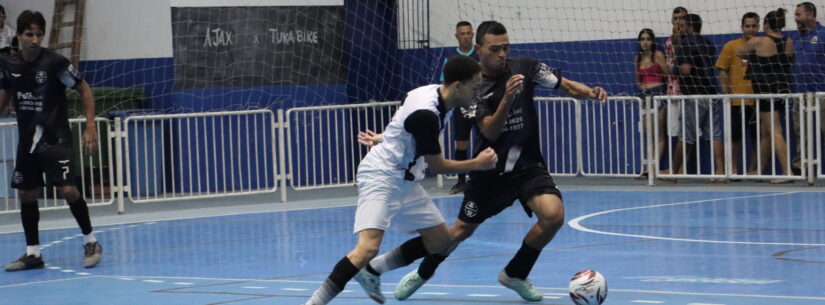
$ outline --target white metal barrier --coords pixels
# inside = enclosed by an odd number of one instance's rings
[[[241,195],[276,192],[278,188],[279,162],[276,145],[279,139],[276,129],[279,125],[273,112],[269,110],[143,115],[131,116],[123,120],[123,153],[125,160],[126,189],[131,202],[163,201]]]
[[[626,177],[635,177],[641,174],[644,168],[644,161],[646,153],[644,135],[640,122],[641,121],[644,101],[637,97],[609,97],[607,103],[589,100],[578,101],[580,109],[578,130],[580,146],[579,151],[581,166],[580,172],[584,176]]]
[[[808,123],[808,128],[810,137],[808,142],[813,144],[814,150],[809,144],[808,153],[811,162],[807,164],[812,173],[816,173],[816,178],[813,174],[809,175],[809,184],[813,184],[815,179],[825,179],[825,170],[823,166],[823,148],[825,133],[823,131],[825,122],[822,122],[825,111],[821,108],[825,107],[822,100],[825,100],[825,92],[817,92],[808,98],[809,104],[805,112]]]
[[[308,107],[293,108],[286,111],[287,138],[286,151],[287,149],[290,186],[296,190],[304,190],[355,185],[355,177],[358,164],[369,149],[357,142],[358,131],[371,130],[381,134],[401,102],[394,102],[379,102],[343,105]]]
[[[666,141],[670,152],[666,157],[668,170],[664,171],[659,170],[660,156],[652,156],[650,165],[657,177],[664,178],[760,179],[801,180],[807,178],[807,169],[803,166],[801,174],[792,174],[790,165],[793,153],[791,123],[807,126],[804,115],[799,122],[794,122],[791,118],[792,107],[804,108],[805,99],[803,94],[749,94],[743,95],[671,96],[658,96],[653,99],[655,105],[661,102],[678,103],[680,131],[675,147],[671,138]],[[754,110],[756,114],[754,119],[746,118],[744,110],[740,112],[741,130],[747,130],[747,124],[756,124],[755,140],[751,141],[747,134],[743,139],[741,158],[744,170],[741,174],[732,164],[732,148],[731,99],[756,99]],[[712,138],[704,132],[715,134],[715,128],[720,128],[721,134],[719,141],[710,141],[709,150],[711,156],[708,161],[704,161],[702,138]],[[807,162],[806,141],[801,141],[801,156],[803,163]],[[681,145],[695,139],[695,150],[688,152],[688,145]],[[662,119],[654,110],[652,122],[654,126]],[[806,139],[806,128],[800,128],[800,139]],[[649,139],[656,139],[659,135],[659,129],[653,128],[654,132]],[[691,157],[696,161],[693,167],[688,168],[687,163]],[[751,146],[756,149],[753,157],[749,153]],[[762,134],[762,127],[769,135],[767,139]],[[774,126],[782,128],[778,135]],[[744,160],[753,160],[753,166]],[[658,151],[658,142],[653,151]],[[709,167],[703,167],[703,162]],[[775,102],[763,102],[769,100]]]
[[[114,203],[115,193],[114,168],[114,148],[109,134],[110,130],[109,120],[102,118],[96,118],[96,129],[98,136],[98,151],[94,154],[87,154],[83,153],[82,131],[85,126],[85,118],[70,119],[70,126],[72,126],[74,141],[74,157],[77,161],[74,169],[80,192],[86,198],[88,206],[95,206],[108,205]],[[18,131],[16,121],[12,120],[0,123],[0,153],[4,164],[0,170],[0,174],[3,178],[0,183],[0,214],[16,212],[19,210],[19,202],[17,198],[17,191],[10,188],[10,180],[15,167],[18,142]],[[69,207],[59,195],[56,188],[43,187],[40,193],[39,205],[42,210],[61,209]],[[45,175],[43,179],[47,182]]]

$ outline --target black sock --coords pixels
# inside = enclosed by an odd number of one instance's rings
[[[68,203],[72,214],[81,229],[82,233],[86,236],[92,232],[92,227],[91,223],[87,204],[84,199],[81,197],[74,202]]]
[[[21,219],[27,244],[28,246],[39,245],[39,236],[38,225],[40,217],[39,209],[37,201],[25,203],[21,202],[20,211]]]
[[[535,249],[523,242],[521,247],[513,258],[505,268],[506,274],[511,277],[525,280],[532,269],[541,252],[541,249]]]
[[[421,264],[419,265],[418,272],[419,276],[426,280],[430,278],[434,273],[438,266],[445,260],[447,256],[442,255],[438,254],[433,254],[425,257]]]
[[[365,268],[366,271],[374,275],[379,276],[381,275],[381,273],[377,271],[368,263],[366,267]]]
[[[359,271],[357,267],[353,265],[351,261],[345,256],[336,264],[332,272],[328,277],[329,281],[339,289],[339,291],[343,290],[347,282],[353,278]]]
[[[405,265],[409,265],[418,259],[426,256],[429,254],[424,244],[421,236],[414,238],[409,240],[400,246],[399,248],[404,259]]]
[[[467,150],[466,149],[462,150],[456,149],[455,154],[456,152],[455,159],[458,161],[468,160],[467,154]],[[458,176],[459,181],[466,181],[466,174],[464,173],[459,173]]]

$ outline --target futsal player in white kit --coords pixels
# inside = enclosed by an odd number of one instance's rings
[[[495,152],[491,149],[482,150],[473,160],[457,161],[444,159],[438,139],[447,114],[455,108],[470,106],[481,79],[481,68],[475,61],[465,56],[458,56],[449,60],[444,68],[444,82],[439,85],[428,85],[409,91],[401,106],[394,115],[381,137],[375,139],[381,142],[373,147],[358,166],[357,183],[359,196],[355,218],[354,233],[358,234],[358,242],[354,249],[337,263],[329,276],[305,304],[312,305],[326,304],[342,291],[349,280],[355,278],[364,288],[372,299],[380,303],[384,302],[377,277],[364,267],[378,253],[384,232],[392,225],[406,231],[417,231],[420,235],[386,254],[387,262],[393,265],[407,265],[424,256],[442,251],[452,243],[443,217],[427,193],[418,182],[423,179],[426,166],[434,173],[453,173],[494,168],[498,160]]]

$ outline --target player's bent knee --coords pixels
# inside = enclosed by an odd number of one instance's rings
[[[479,224],[464,223],[459,221],[451,227],[451,235],[453,240],[457,242],[461,242],[472,236]]]
[[[63,198],[70,202],[75,202],[80,196],[80,194],[76,186],[70,185],[68,185],[70,186],[63,186],[59,188],[61,194]]]
[[[21,190],[19,191],[19,195],[20,199],[23,204],[28,204],[33,202],[36,203],[38,199],[38,192],[35,188],[34,190]]]

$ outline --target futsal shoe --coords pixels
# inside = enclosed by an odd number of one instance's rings
[[[41,256],[37,256],[24,254],[21,257],[5,266],[5,270],[10,272],[13,271],[18,271],[34,269],[42,268],[44,267],[44,263]]]
[[[457,194],[462,193],[466,190],[468,185],[466,181],[461,179],[459,179],[459,181],[450,189],[450,193],[453,194]]]
[[[96,266],[100,262],[101,258],[102,250],[102,246],[97,242],[92,242],[84,244],[84,268],[92,268]]]
[[[381,304],[384,304],[385,298],[381,290],[381,285],[379,276],[369,273],[366,269],[362,269],[354,278],[358,282],[368,295],[371,299]]]
[[[537,302],[542,300],[543,296],[539,290],[533,286],[529,280],[525,280],[508,277],[504,269],[498,275],[498,281],[504,286],[517,292],[523,300],[530,302]]]
[[[399,300],[405,300],[415,293],[427,280],[423,278],[418,274],[417,269],[415,269],[403,277],[398,284],[395,290],[395,298]]]

